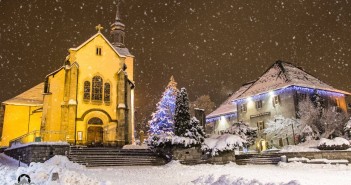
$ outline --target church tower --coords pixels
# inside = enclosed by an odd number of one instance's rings
[[[121,22],[120,9],[119,10],[120,4],[122,2],[118,1],[117,6],[116,16],[115,21],[111,26],[111,31],[112,39],[112,44],[116,47],[121,47],[121,48],[125,47],[124,41],[125,39],[125,25]]]

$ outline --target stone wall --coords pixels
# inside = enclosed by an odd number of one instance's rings
[[[52,157],[56,155],[66,155],[67,157],[69,150],[69,146],[68,144],[64,144],[56,145],[58,144],[52,145],[44,144],[40,144],[34,143],[36,144],[29,144],[24,146],[13,148],[6,149],[4,152],[7,155],[17,160],[20,158],[21,162],[28,164],[32,162],[44,162]]]
[[[336,160],[345,159],[349,161],[351,164],[351,151],[322,151],[318,152],[295,152],[283,153],[279,153],[279,154],[287,156],[288,158],[292,158],[296,157],[299,158],[304,157],[310,159],[319,159],[324,158],[330,160]]]
[[[200,164],[226,164],[230,162],[235,162],[235,157],[234,152],[224,152],[216,156],[212,156],[203,152],[200,147],[194,147],[190,148],[173,148],[172,150],[173,160],[178,160],[183,164],[191,165]]]

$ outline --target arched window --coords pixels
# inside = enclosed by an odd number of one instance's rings
[[[90,82],[89,81],[85,81],[84,84],[84,100],[90,100],[90,90],[91,86],[90,88]]]
[[[102,90],[103,86],[102,88],[103,81],[101,77],[97,76],[95,76],[94,78],[93,76],[92,85],[92,100],[102,101],[102,94],[103,92]]]
[[[92,124],[101,125],[103,124],[103,122],[100,118],[95,117],[91,118],[88,122],[88,124]]]
[[[106,102],[110,102],[110,84],[109,83],[105,83],[104,86],[104,101]]]

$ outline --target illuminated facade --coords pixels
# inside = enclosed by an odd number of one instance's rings
[[[125,35],[124,31],[125,27],[120,18],[119,11],[117,11],[116,20],[111,26],[111,30],[112,42],[109,42],[104,35],[100,32],[102,28],[99,24],[96,28],[98,32],[78,47],[69,49],[69,54],[64,61],[63,66],[57,70],[47,75],[44,82],[20,95],[3,103],[4,110],[4,118],[1,141],[1,146],[5,147],[9,145],[11,141],[23,143],[34,142],[51,142],[64,141],[71,144],[84,145],[94,145],[121,146],[134,142],[134,81],[133,76],[134,56],[129,53],[128,49],[124,46]]]
[[[298,103],[305,98],[310,97],[314,94],[317,94],[323,98],[326,106],[332,106],[346,113],[347,109],[345,98],[346,95],[350,95],[350,93],[336,89],[329,85],[321,81],[299,68],[289,63],[277,61],[256,81],[245,84],[214,112],[207,116],[207,123],[213,125],[213,132],[217,133],[226,129],[234,122],[241,121],[249,123],[251,127],[257,128],[258,134],[258,147],[262,150],[266,149],[267,142],[275,146],[279,146],[294,143],[293,138],[289,138],[285,140],[279,138],[275,140],[271,140],[271,138],[267,138],[263,132],[266,122],[276,116],[281,115],[287,118],[297,118],[297,111]],[[231,103],[231,109],[225,109]]]

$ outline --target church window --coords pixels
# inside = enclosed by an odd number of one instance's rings
[[[104,101],[106,102],[110,102],[110,84],[109,83],[105,83],[104,86]]]
[[[102,48],[101,47],[97,47],[96,50],[96,55],[101,56],[101,52]]]
[[[94,78],[93,76],[92,85],[92,100],[94,100],[101,101],[102,99],[102,92],[103,94],[102,90],[103,86],[102,88],[103,81],[101,77],[97,76],[95,76]]]
[[[90,82],[89,81],[85,81],[84,84],[84,100],[90,100]]]

